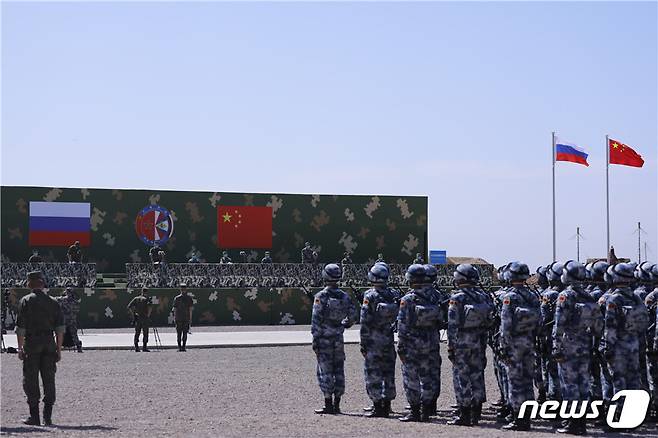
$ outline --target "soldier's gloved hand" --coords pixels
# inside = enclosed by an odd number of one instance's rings
[[[614,353],[612,350],[604,349],[602,352],[604,357],[608,362],[612,361],[614,357]]]
[[[56,363],[60,361],[61,359],[61,350],[57,350],[56,353],[56,357],[55,361]]]
[[[448,351],[448,358],[450,362],[454,362],[455,356],[455,352],[454,348],[449,348]]]
[[[654,360],[658,358],[658,350],[653,349],[649,349],[646,353],[647,357]]]
[[[400,360],[403,364],[406,360],[406,353],[404,349],[398,348],[398,355],[400,359]]]
[[[18,352],[18,356],[19,360],[23,361],[26,357],[26,355],[22,349],[19,349]]]
[[[361,345],[360,347],[360,351],[363,356],[366,357],[367,353],[367,351],[364,345]]]
[[[313,340],[312,343],[312,348],[315,353],[319,352],[318,351],[318,344],[316,340]]]

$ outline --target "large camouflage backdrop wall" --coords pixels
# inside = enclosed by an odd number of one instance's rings
[[[202,261],[218,262],[220,250],[217,246],[217,209],[219,205],[242,206],[268,206],[272,208],[273,223],[272,256],[275,262],[298,262],[305,241],[310,241],[321,262],[340,261],[343,251],[351,251],[354,263],[372,263],[379,252],[383,253],[387,261],[394,263],[410,263],[416,252],[427,254],[427,197],[393,196],[272,194],[146,190],[29,187],[3,186],[1,192],[2,228],[1,232],[2,262],[26,261],[33,249],[28,246],[30,201],[69,202],[87,202],[91,204],[91,246],[83,249],[83,261],[97,263],[97,272],[124,272],[126,262],[144,262],[148,260],[148,246],[139,239],[135,230],[135,218],[145,206],[158,205],[170,211],[175,225],[173,236],[166,245],[167,260],[171,262],[185,262],[193,250],[199,251]],[[66,261],[66,247],[39,247],[45,261]],[[249,261],[259,261],[265,251],[246,249]],[[239,249],[229,251],[232,258],[237,261]]]

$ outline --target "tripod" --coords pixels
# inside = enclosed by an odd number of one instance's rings
[[[162,344],[160,336],[158,331],[156,327],[152,327],[153,331],[153,336],[155,340],[156,346],[157,348],[162,349]]]

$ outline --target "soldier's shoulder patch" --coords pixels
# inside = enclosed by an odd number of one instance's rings
[[[645,300],[645,304],[647,307],[651,307],[653,305],[654,301],[651,297],[647,297]]]
[[[320,304],[320,302],[321,302],[319,298],[316,297],[314,301],[314,304]]]
[[[548,297],[544,296],[542,297],[542,301],[544,304],[548,304],[549,302],[549,301]]]
[[[369,304],[369,300],[366,298],[364,298],[363,303],[363,305],[367,305]]]
[[[503,300],[503,304],[505,305],[509,305],[511,302],[510,298],[509,297],[505,297]]]
[[[613,302],[611,302],[607,304],[607,309],[609,310],[613,310],[617,308],[617,305]]]
[[[405,300],[401,300],[400,302],[400,306],[403,307],[406,305],[406,301]]]
[[[560,294],[558,298],[558,301],[562,303],[566,301],[566,295],[564,294]]]
[[[449,304],[450,306],[455,305],[459,304],[458,303],[456,300],[452,300],[452,298],[449,302]]]

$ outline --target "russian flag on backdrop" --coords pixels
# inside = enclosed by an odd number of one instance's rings
[[[584,165],[589,166],[587,160],[588,154],[581,148],[572,143],[562,141],[556,138],[555,155],[555,161],[564,161],[571,162]]]
[[[75,241],[79,241],[82,246],[90,246],[90,203],[62,202],[46,202],[30,201],[29,206],[29,246],[71,246]]]

